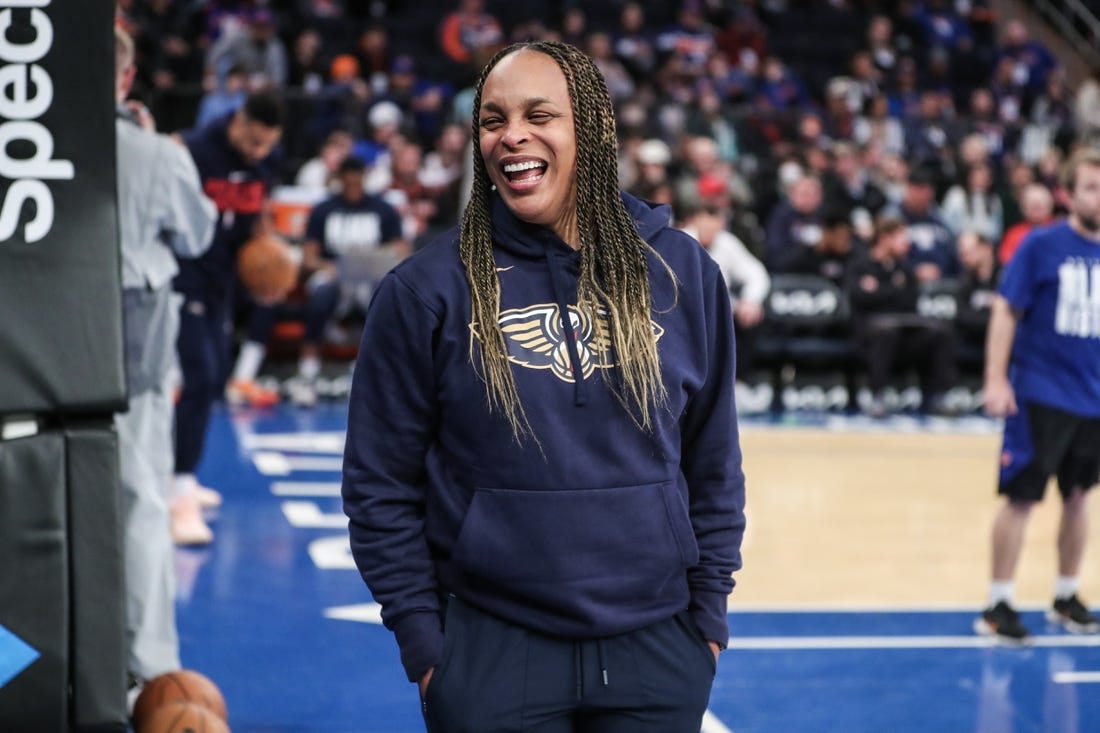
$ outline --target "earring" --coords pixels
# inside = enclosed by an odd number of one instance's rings
[[[493,183],[490,187],[491,192],[492,191],[496,191],[497,189],[496,185],[494,184]]]

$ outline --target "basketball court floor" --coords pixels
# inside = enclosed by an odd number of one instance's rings
[[[749,500],[744,570],[730,599],[731,644],[719,663],[704,732],[859,733],[863,732],[1080,733],[1100,731],[1100,637],[1074,637],[1046,625],[1042,615],[1053,581],[1057,507],[1054,493],[1032,521],[1018,581],[1018,598],[1037,643],[1026,649],[996,647],[973,635],[970,626],[986,594],[989,525],[997,505],[992,495],[999,440],[995,424],[980,418],[934,422],[902,417],[878,424],[855,417],[783,422],[744,422],[742,435]],[[234,733],[410,733],[423,730],[415,687],[405,681],[396,648],[350,558],[338,493],[346,405],[328,405],[312,411],[216,412],[199,477],[225,494],[225,503],[211,521],[217,536],[210,548],[177,550],[178,614],[184,665],[207,674],[223,689]],[[1082,576],[1084,598],[1100,604],[1100,542],[1095,531]]]

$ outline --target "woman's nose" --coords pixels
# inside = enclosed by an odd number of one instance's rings
[[[525,126],[521,124],[510,124],[502,137],[502,142],[508,147],[516,147],[526,142],[529,137],[528,132]]]

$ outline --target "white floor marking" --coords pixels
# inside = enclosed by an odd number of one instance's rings
[[[283,476],[291,474],[291,468],[288,460],[282,453],[258,451],[253,453],[252,458],[254,464],[259,472],[266,476]]]
[[[961,636],[924,636],[859,636],[801,637],[735,637],[730,639],[728,648],[739,650],[855,650],[878,649],[980,648],[999,645],[992,639],[975,635]],[[1033,636],[1031,645],[1039,647],[1100,647],[1100,635],[1084,636],[1056,635]]]
[[[916,605],[879,602],[860,604],[834,602],[777,604],[771,603],[761,603],[757,604],[732,601],[727,612],[733,615],[741,613],[762,613],[771,614],[794,613],[882,614],[911,613],[915,614],[934,613],[972,613],[976,616],[981,610],[981,604],[935,603]],[[1047,610],[1050,604],[1020,604],[1013,606],[1019,611],[1029,612]]]
[[[1053,677],[1054,683],[1065,684],[1100,683],[1100,671],[1090,672],[1083,671],[1081,672],[1067,672],[1057,672]]]
[[[242,435],[242,445],[249,450],[265,450],[342,455],[344,450],[345,438],[345,432],[334,432],[257,434],[254,433]]]
[[[256,467],[262,474],[284,476],[297,471],[341,472],[344,460],[340,457],[289,456],[273,451],[257,451],[251,456]]]
[[[724,724],[708,709],[705,711],[702,723],[701,733],[733,733],[731,729]]]
[[[333,619],[374,624],[381,624],[381,605],[373,603],[369,603],[327,608],[324,612],[324,617]]]
[[[284,501],[281,506],[282,512],[292,527],[314,529],[347,529],[348,519],[343,513],[325,513],[315,502],[307,501]]]
[[[341,482],[306,482],[276,481],[271,484],[271,493],[276,496],[326,497],[341,497]]]
[[[313,540],[308,547],[309,554],[316,567],[323,570],[334,569],[355,570],[357,566],[351,553],[349,535],[345,534]]]

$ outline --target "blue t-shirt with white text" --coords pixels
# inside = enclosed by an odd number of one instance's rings
[[[1013,347],[1010,378],[1019,401],[1040,403],[1086,417],[1100,417],[1100,243],[1084,238],[1064,222],[1034,229],[1025,239],[1005,270],[998,292],[1020,313]]]

